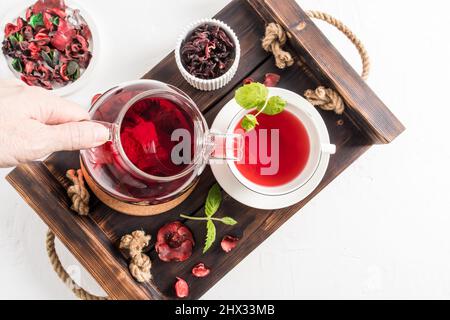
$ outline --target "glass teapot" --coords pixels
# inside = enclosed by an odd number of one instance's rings
[[[81,151],[81,163],[83,172],[90,187],[101,200],[114,209],[127,213],[131,213],[124,204],[143,206],[157,206],[163,204],[163,209],[157,211],[167,211],[180,202],[175,200],[181,198],[193,189],[200,175],[211,158],[237,161],[242,157],[243,139],[242,135],[232,134],[218,134],[210,132],[205,119],[193,100],[176,87],[155,80],[138,80],[119,85],[102,94],[93,104],[90,111],[91,120],[101,123],[110,129],[110,138],[107,143],[99,147]],[[174,204],[164,206],[167,202]]]

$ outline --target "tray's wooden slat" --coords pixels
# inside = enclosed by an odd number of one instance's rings
[[[334,46],[330,42],[294,0],[247,0],[266,22],[276,22],[291,34],[290,43],[305,59],[308,65],[315,70],[319,70],[330,82],[343,98],[352,112],[354,119],[372,139],[374,143],[387,143],[391,142],[406,129],[401,123],[361,78]]]

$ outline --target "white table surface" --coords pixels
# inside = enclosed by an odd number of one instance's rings
[[[372,71],[369,84],[409,129],[391,145],[374,147],[340,176],[303,209],[243,261],[203,297],[209,299],[279,299],[352,298],[361,299],[376,298],[450,298],[450,149],[447,145],[450,110],[448,95],[450,82],[449,2],[440,0],[416,1],[318,0],[299,1],[303,8],[325,10],[346,22],[365,43],[372,59]],[[139,0],[117,1],[98,0],[94,1],[79,0],[91,13],[100,29],[102,48],[100,63],[89,84],[70,98],[87,106],[92,95],[123,81],[139,78],[171,50],[179,33],[188,22],[204,17],[210,17],[226,4],[228,0],[171,0],[157,1]],[[0,170],[0,298],[47,299],[74,299],[73,295],[55,275],[48,261],[44,246],[46,226],[3,178],[10,170]],[[64,263],[83,286],[98,294],[103,292],[64,247],[58,245]],[[320,23],[321,28],[349,61],[359,70],[361,66],[354,48],[336,31]],[[1,0],[0,16],[16,4],[17,0]]]

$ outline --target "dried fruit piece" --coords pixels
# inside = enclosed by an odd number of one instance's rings
[[[202,278],[208,276],[210,273],[210,269],[205,266],[205,264],[201,263],[200,263],[193,267],[192,272],[193,275],[198,278]]]
[[[276,87],[278,84],[280,80],[280,75],[272,73],[267,73],[265,76],[264,85],[268,87]]]
[[[221,244],[222,249],[227,253],[228,253],[234,249],[237,245],[239,240],[239,238],[234,237],[227,235],[222,239]]]
[[[187,260],[192,254],[193,245],[195,245],[192,233],[188,228],[179,221],[174,221],[176,222],[169,223],[159,229],[157,236],[157,241],[155,247],[159,257],[162,261],[169,262],[173,261],[180,262]]]
[[[188,297],[189,293],[189,287],[186,281],[183,279],[179,277],[176,277],[177,280],[174,287],[176,295],[179,298],[184,298]]]

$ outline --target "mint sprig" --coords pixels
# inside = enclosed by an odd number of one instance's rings
[[[258,111],[257,115],[249,114],[245,116],[241,123],[242,128],[248,132],[254,129],[258,124],[257,117],[262,113],[272,116],[283,112],[287,104],[287,102],[278,96],[269,97],[269,89],[263,84],[255,82],[243,86],[236,91],[235,95],[235,99],[238,104],[245,109],[249,109],[256,108]]]
[[[216,229],[214,221],[216,221],[232,226],[237,224],[237,221],[230,217],[217,218],[213,217],[218,210],[222,201],[222,194],[219,186],[220,185],[216,184],[209,190],[205,205],[205,217],[194,217],[181,214],[180,217],[190,220],[201,221],[207,221],[206,226],[206,230],[207,230],[205,243],[203,253],[206,253],[211,247],[215,241],[216,237]]]

